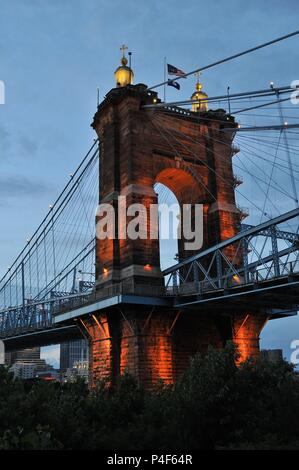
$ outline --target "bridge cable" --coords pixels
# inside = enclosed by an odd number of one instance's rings
[[[297,190],[294,178],[293,170],[292,161],[289,149],[288,140],[286,132],[284,130],[283,134],[284,140],[285,141],[286,153],[289,167],[291,176],[291,180],[292,188],[295,200],[295,204],[298,209],[299,205]],[[278,106],[281,122],[282,125],[284,122],[284,118],[282,110],[280,101],[279,100],[279,92],[277,92],[277,96]]]
[[[246,198],[247,199],[239,190],[236,190],[241,196]],[[262,210],[257,206],[251,201],[250,200],[251,204],[252,204],[258,208],[258,210]],[[187,138],[189,137],[184,134],[181,135],[183,135]],[[194,142],[194,139],[190,139],[193,140]],[[253,176],[252,173],[251,176]],[[288,197],[290,197],[289,194]],[[221,157],[220,154],[219,156]]]
[[[96,140],[76,170],[73,176],[77,175],[86,161],[90,155],[91,152],[98,141],[99,140]],[[51,212],[52,211],[49,211],[36,230],[33,234],[30,239],[30,241],[32,241],[34,237],[38,235],[39,230],[43,227]],[[71,183],[71,181],[69,181],[66,185],[61,193],[54,203],[52,207],[53,208],[58,205],[58,204],[60,200],[68,189]],[[24,249],[20,252],[18,256],[15,260],[11,267],[12,268],[23,255],[28,246],[26,245]],[[7,275],[7,273],[6,272],[0,280],[0,285],[4,280]],[[94,154],[93,157],[91,158],[94,158]],[[58,209],[59,211],[59,206]]]
[[[251,201],[250,201],[260,212],[261,210],[256,204]],[[184,134],[177,131],[178,133],[183,135],[187,138],[189,138],[189,136],[187,136]],[[236,190],[237,192],[247,199],[240,191]],[[189,139],[195,142],[201,144],[198,142],[193,140],[195,139]],[[263,250],[266,243],[266,240],[265,240],[263,248]],[[217,175],[217,172],[215,172],[218,177],[223,178],[219,175]],[[193,154],[194,153],[190,151],[190,149],[189,148],[189,152]],[[177,140],[173,134],[171,135]],[[269,217],[268,213],[267,216]],[[169,133],[171,132],[169,131],[168,131]],[[182,144],[181,144],[181,145],[185,146]],[[204,163],[201,159],[200,161],[202,161]],[[259,255],[262,256],[262,255],[263,254]],[[288,258],[290,256],[289,254]],[[220,154],[219,156],[221,157]],[[253,176],[252,174],[251,176]],[[212,170],[213,172],[213,169]]]
[[[244,195],[238,190],[234,188],[234,186],[226,181],[222,176],[222,175],[217,174],[219,173],[211,167],[203,160],[202,160],[193,152],[186,146],[180,142],[173,136],[174,139],[189,151],[190,155],[191,154],[202,163],[220,179],[227,185],[231,187],[240,194],[243,198],[247,200],[252,204],[260,211],[262,210],[256,205],[256,204],[251,201]],[[202,146],[203,146],[200,142],[192,140],[196,143]],[[177,131],[178,133],[183,135],[187,138],[188,137],[184,134]],[[270,218],[268,214],[264,214],[267,216]]]
[[[206,70],[213,67],[224,63],[245,55],[258,50],[282,41],[299,34],[299,30],[293,32],[256,46],[241,52],[232,55],[226,58],[217,61],[203,67],[200,67],[179,77],[172,79],[172,81],[176,81],[182,78],[187,76],[192,75],[200,71]],[[151,90],[166,84],[169,82],[167,80],[160,83],[149,88]]]
[[[205,147],[198,141],[196,141],[190,137],[183,133],[178,131],[175,131],[176,133],[185,137],[186,139],[191,141],[201,146],[201,147]],[[205,161],[198,158],[200,157],[197,156],[187,147],[175,138],[174,135],[172,134],[173,138],[174,138],[184,147],[189,151],[189,153],[195,156],[206,166],[208,167],[208,166]],[[228,183],[225,179],[214,170],[215,174],[226,183],[226,185],[233,187],[233,185]],[[263,182],[265,184],[266,184],[265,180],[252,174],[251,172],[247,171],[247,173],[251,176],[256,178]],[[212,137],[210,137],[212,141],[220,142],[230,148],[232,148],[231,147],[223,142],[216,139]],[[282,189],[279,191],[284,195],[291,198],[291,196],[286,192]],[[252,202],[238,190],[236,188],[236,190],[239,194],[250,202]],[[217,152],[214,153],[220,156],[218,157],[224,161],[225,161],[224,157]],[[169,134],[170,133],[172,132],[168,130]],[[264,214],[267,215],[269,218],[269,214]],[[240,168],[240,167],[236,165],[236,167]],[[212,171],[213,171],[213,169],[209,167]],[[274,187],[272,188],[276,189],[278,188]],[[259,210],[261,211],[260,207]]]

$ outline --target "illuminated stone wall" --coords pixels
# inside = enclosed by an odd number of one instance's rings
[[[242,215],[236,205],[233,183],[234,179],[232,168],[232,132],[224,133],[222,128],[235,126],[234,120],[221,110],[204,112],[199,115],[165,110],[143,109],[142,105],[159,101],[156,94],[148,91],[144,84],[111,90],[99,107],[92,125],[99,136],[101,152],[100,165],[100,201],[110,204],[117,208],[117,196],[127,195],[127,205],[137,202],[145,205],[148,211],[151,204],[157,203],[157,196],[153,189],[155,183],[163,183],[174,193],[180,205],[191,203],[202,203],[204,210],[204,249],[237,234]],[[85,321],[91,338],[91,374],[93,382],[101,378],[107,378],[110,383],[116,383],[119,375],[127,371],[133,374],[139,382],[149,388],[155,386],[159,380],[169,383],[175,381],[188,365],[191,356],[198,352],[205,352],[208,346],[222,347],[227,340],[233,340],[239,348],[242,359],[258,353],[258,340],[260,331],[266,320],[264,316],[236,311],[206,311],[202,305],[196,309],[184,311],[177,317],[177,311],[157,306],[152,313],[151,307],[144,305],[121,306],[107,309],[105,313],[95,312],[99,324],[91,317]],[[158,240],[119,240],[116,236],[115,240],[98,240],[96,250],[96,281],[98,290],[120,283],[143,286],[163,286],[163,280],[160,265]],[[179,256],[183,259],[195,253],[184,249],[184,239],[179,244]],[[226,249],[227,257],[234,258],[234,246]],[[145,229],[149,235],[149,225]]]

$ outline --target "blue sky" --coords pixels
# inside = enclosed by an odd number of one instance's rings
[[[0,106],[0,274],[4,272],[44,214],[88,148],[94,136],[90,123],[96,108],[96,86],[100,87],[101,99],[114,85],[113,73],[119,62],[119,48],[122,43],[128,44],[133,53],[134,81],[152,85],[163,79],[163,57],[167,57],[168,62],[188,71],[234,53],[298,29],[298,4],[296,0],[279,1],[209,0],[191,0],[187,2],[164,0],[112,1],[92,0],[0,0],[0,79],[6,84],[6,104]],[[210,95],[224,94],[229,84],[231,92],[264,88],[271,80],[280,85],[289,84],[291,80],[299,79],[298,64],[298,50],[299,38],[295,38],[207,71],[202,78],[205,91]],[[272,322],[266,327],[262,336],[262,347],[284,347],[285,356],[289,356],[289,342],[299,336],[297,318]],[[182,82],[182,91],[168,90],[168,100],[190,97],[195,85],[192,78]],[[51,355],[57,357],[57,349],[51,349]]]

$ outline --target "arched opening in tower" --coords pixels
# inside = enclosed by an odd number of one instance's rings
[[[163,160],[156,168],[155,183],[154,187],[158,197],[159,209],[160,217],[159,222],[160,264],[162,270],[190,256],[194,255],[195,248],[191,247],[188,243],[195,236],[195,232],[200,236],[203,231],[203,219],[197,216],[197,212],[195,212],[195,205],[202,207],[207,198],[203,181],[192,167],[180,162],[173,162],[169,167]],[[165,224],[171,225],[172,232],[170,231],[168,236],[164,234]],[[169,207],[162,211],[161,210],[164,204]],[[185,229],[190,227],[190,233]],[[171,217],[167,216],[170,212]]]
[[[156,183],[154,187],[155,191],[158,195],[159,227],[159,243],[160,261],[161,271],[171,266],[177,262],[179,249],[178,248],[178,230],[180,210],[179,203],[175,195],[168,187],[161,183]]]

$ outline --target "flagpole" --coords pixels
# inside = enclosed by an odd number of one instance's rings
[[[166,62],[166,57],[164,57],[164,102],[166,102],[166,80],[167,82],[166,75],[167,75],[166,72],[167,65]]]
[[[229,114],[231,114],[230,98],[230,86],[227,87],[228,104]]]
[[[99,106],[99,87],[97,87],[97,106]]]

